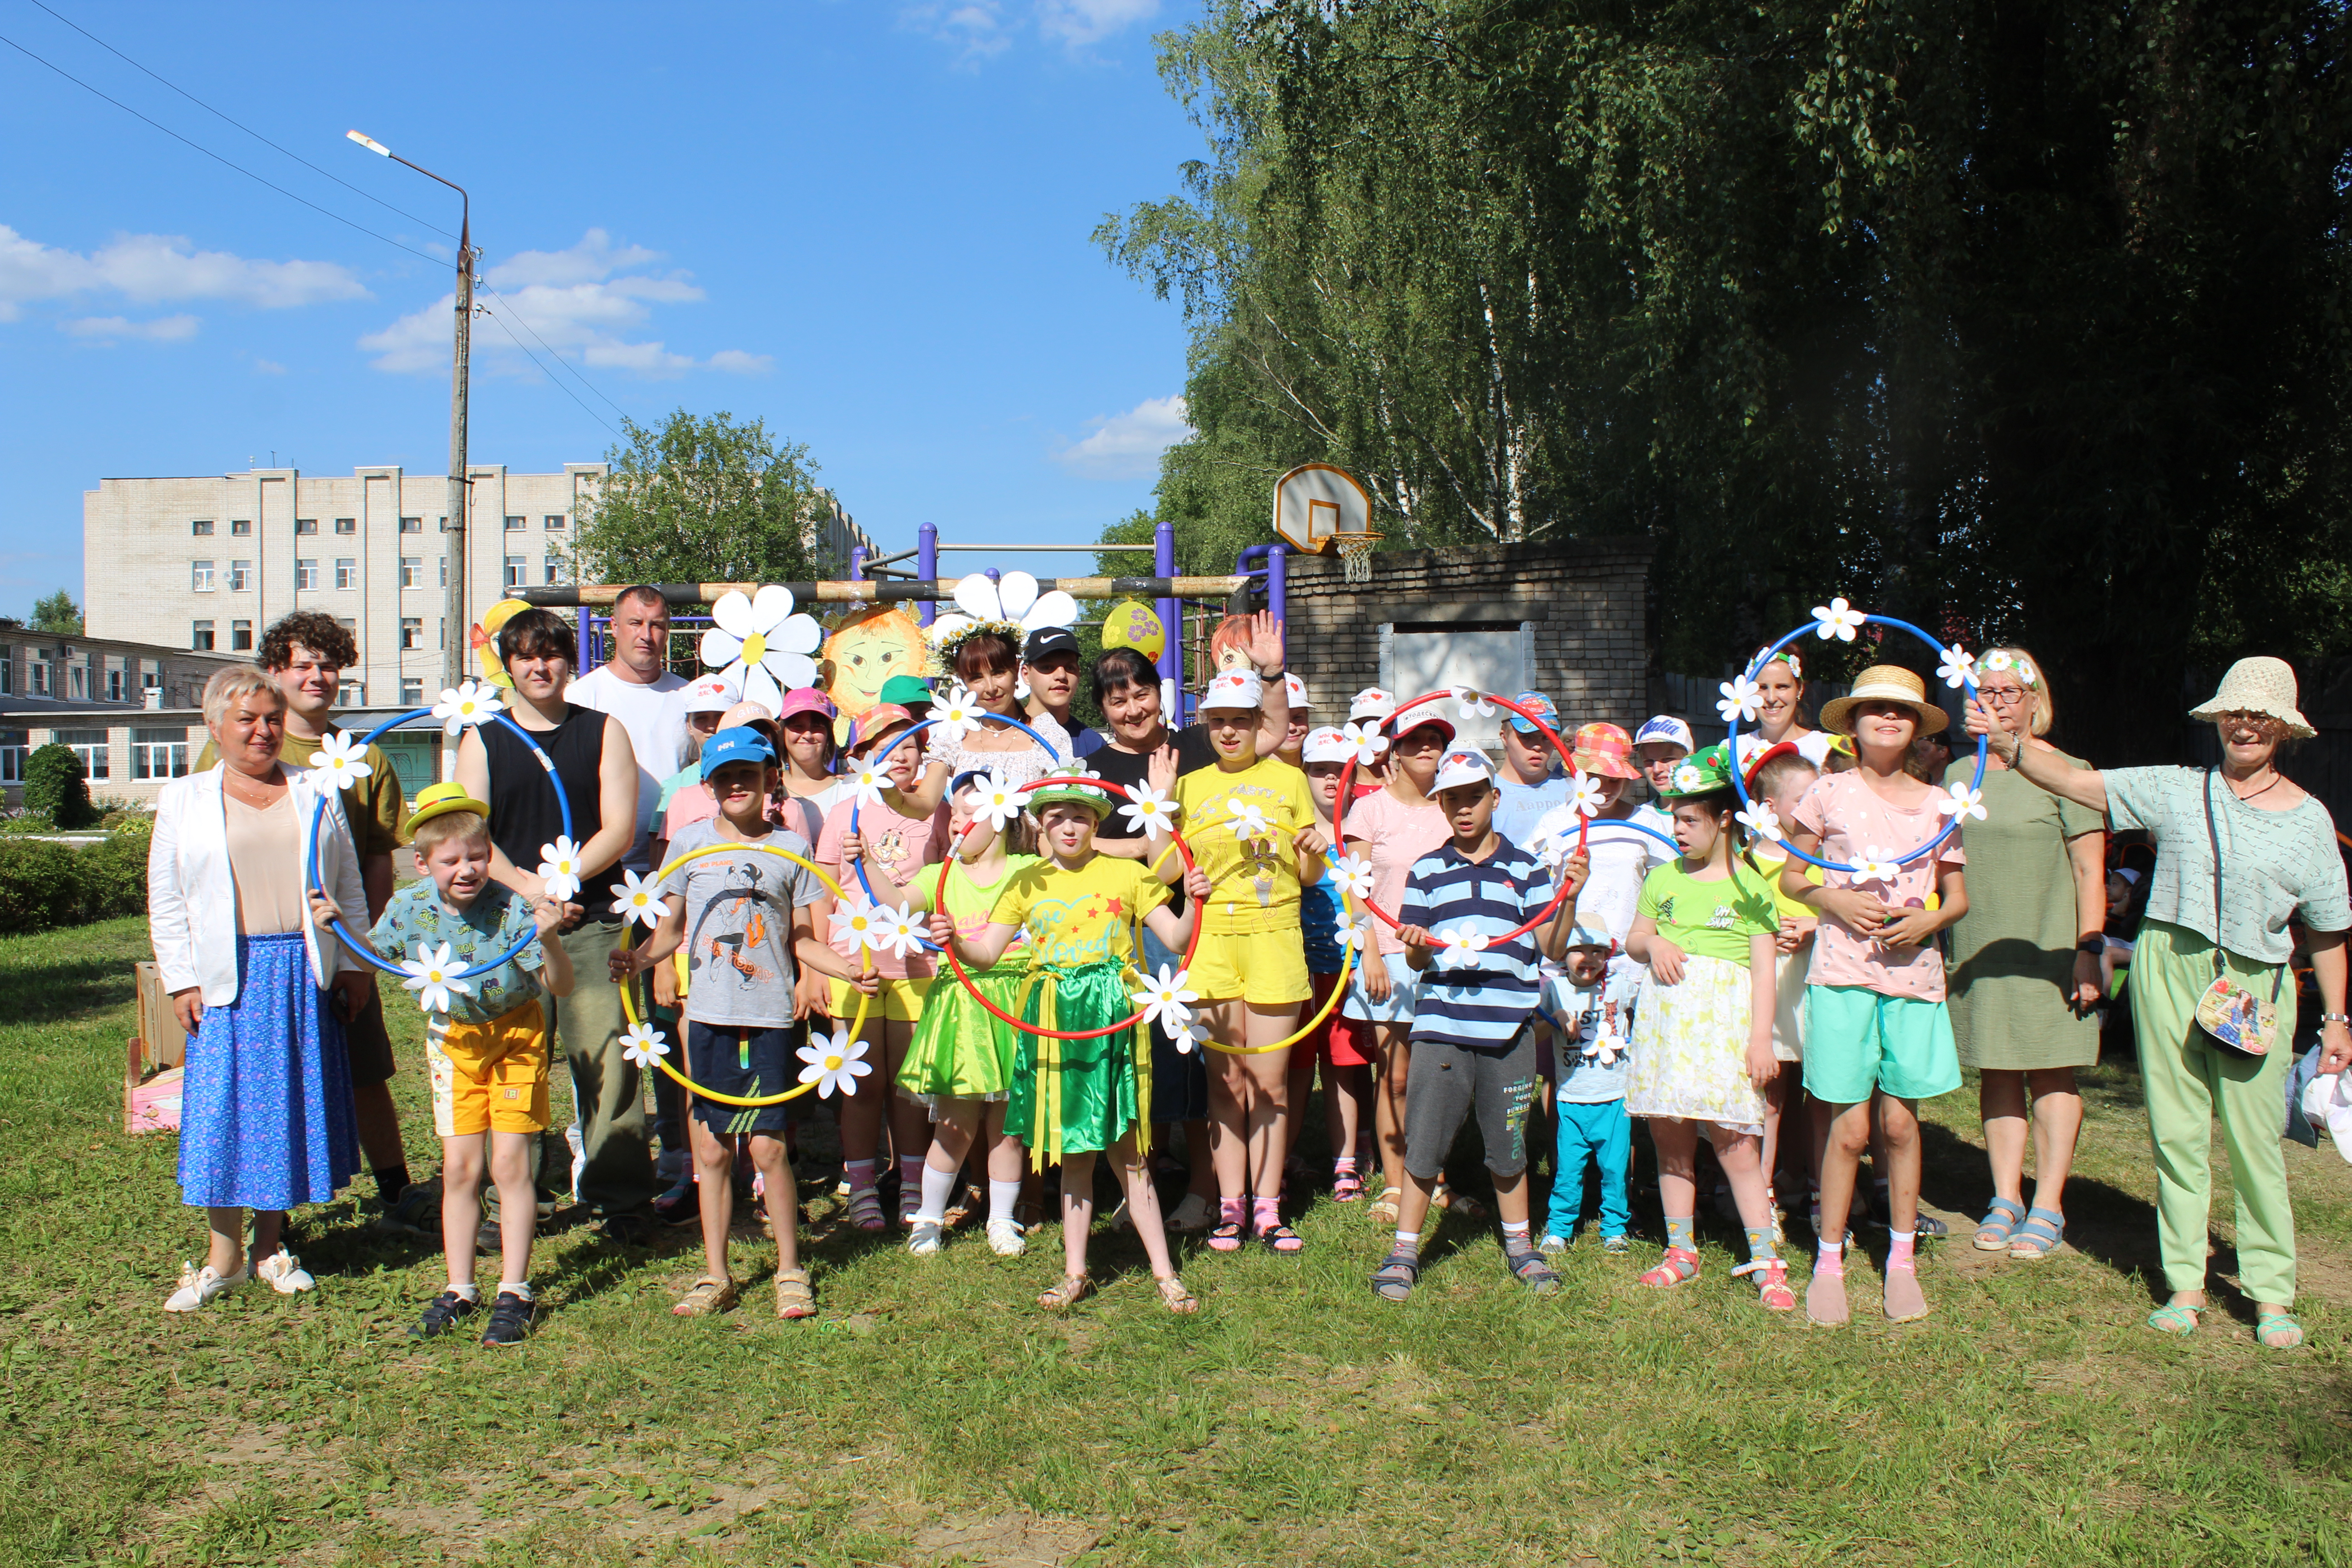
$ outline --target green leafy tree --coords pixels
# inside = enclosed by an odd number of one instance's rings
[[[36,750],[26,761],[24,801],[28,810],[46,815],[58,829],[82,828],[96,818],[88,787],[84,764],[69,746],[53,742]]]
[[[62,636],[79,636],[83,634],[83,623],[81,612],[66,589],[61,588],[55,593],[37,601],[32,611],[31,629],[46,634]]]
[[[681,408],[652,428],[624,419],[625,441],[607,453],[611,468],[579,533],[575,561],[582,582],[774,582],[807,580],[814,574],[806,531],[831,500],[812,478],[816,469],[804,447],[775,441],[760,419],[740,424],[725,411],[700,418]]]

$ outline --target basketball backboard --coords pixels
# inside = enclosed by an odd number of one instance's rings
[[[1338,533],[1361,533],[1370,531],[1370,503],[1367,490],[1350,473],[1328,464],[1307,463],[1285,473],[1276,487],[1273,526],[1276,532],[1295,550],[1318,553],[1326,550]]]

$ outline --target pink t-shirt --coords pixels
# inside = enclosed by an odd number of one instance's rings
[[[1913,810],[1891,805],[1867,785],[1858,772],[1820,777],[1799,802],[1792,816],[1798,826],[1821,835],[1820,858],[1852,865],[1866,857],[1887,862],[1919,847],[1940,832],[1946,820],[1937,804],[1948,798],[1943,789],[1931,785]],[[1863,987],[1888,995],[1941,1003],[1947,997],[1943,957],[1933,940],[1915,947],[1889,949],[1824,913],[1818,929],[1808,975],[1811,984]],[[1891,883],[1865,882],[1849,872],[1824,872],[1829,887],[1864,889],[1891,906],[1924,909],[1944,868],[1966,863],[1957,830],[1932,853],[1903,865]]]
[[[1416,806],[1404,804],[1384,787],[1348,805],[1340,825],[1346,839],[1361,839],[1375,873],[1374,901],[1392,917],[1397,913],[1412,868],[1416,861],[1450,840],[1452,835],[1443,810],[1433,799]],[[1386,922],[1372,919],[1380,952],[1402,952],[1403,945]]]
[[[867,853],[903,889],[924,866],[936,866],[947,851],[949,807],[943,803],[928,819],[904,816],[886,805],[868,805],[857,808],[858,828]],[[852,899],[863,900],[865,892],[843,861],[843,843],[849,831],[854,803],[843,800],[827,814],[816,850],[816,860]],[[888,978],[929,978],[935,973],[935,958],[920,952],[904,958],[878,949],[875,954],[875,973]],[[859,951],[856,941],[845,935],[835,939],[829,931],[824,934],[836,953],[855,962]],[[876,890],[888,896],[877,879]]]

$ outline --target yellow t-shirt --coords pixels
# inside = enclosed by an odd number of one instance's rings
[[[1135,949],[1131,927],[1148,913],[1169,901],[1170,889],[1137,862],[1095,853],[1077,871],[1062,869],[1050,858],[1038,860],[1008,877],[997,899],[992,918],[994,922],[1020,925],[1026,934],[1029,965],[1077,967],[1110,960],[1131,963]]]
[[[1746,853],[1754,869],[1765,879],[1771,891],[1777,912],[1780,918],[1802,920],[1816,918],[1818,912],[1805,903],[1790,896],[1782,889],[1780,879],[1789,857],[1784,849],[1777,855],[1761,846],[1752,846]],[[1807,868],[1808,879],[1819,884],[1823,879],[1816,868]]]
[[[1181,826],[1196,860],[1213,884],[1202,913],[1205,935],[1253,934],[1300,930],[1300,891],[1294,837],[1318,821],[1305,773],[1276,758],[1268,756],[1238,772],[1211,766],[1182,775],[1175,795],[1182,812]],[[1264,815],[1264,831],[1239,833],[1229,805],[1252,805]]]

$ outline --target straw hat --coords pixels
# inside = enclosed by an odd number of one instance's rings
[[[2225,673],[2214,696],[2205,703],[2189,711],[2192,719],[2213,721],[2231,712],[2260,713],[2281,721],[2292,735],[2308,740],[2317,733],[2297,709],[2297,682],[2292,668],[2283,660],[2267,657],[2241,658]]]
[[[1824,704],[1820,718],[1824,728],[1851,736],[1850,716],[1855,707],[1867,701],[1896,701],[1910,707],[1919,715],[1921,734],[1940,732],[1949,728],[1949,717],[1941,708],[1927,700],[1925,682],[1919,675],[1899,666],[1871,666],[1861,672],[1849,694]]]

